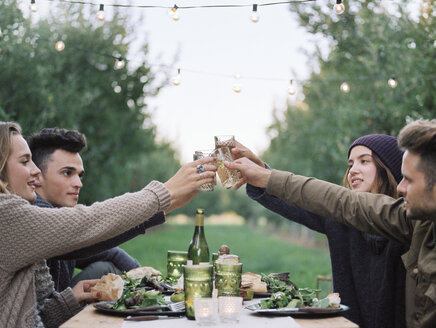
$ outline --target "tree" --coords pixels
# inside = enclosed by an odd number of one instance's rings
[[[0,4],[0,17],[2,31],[0,64],[2,68],[0,72],[0,116],[2,120],[12,120],[20,123],[26,135],[37,132],[44,127],[59,127],[79,130],[87,136],[88,149],[82,153],[86,173],[81,201],[88,204],[132,189],[137,190],[139,181],[145,184],[155,177],[150,171],[160,167],[159,176],[165,176],[162,171],[173,172],[178,163],[175,151],[167,144],[158,144],[152,118],[147,109],[147,99],[157,94],[161,87],[154,82],[154,76],[147,61],[147,43],[142,44],[140,54],[135,57],[141,62],[135,68],[127,63],[126,68],[114,70],[115,57],[121,56],[125,58],[131,46],[134,23],[115,10],[113,19],[102,24],[95,23],[83,6],[75,5],[58,9],[48,17],[32,24],[26,20],[14,1],[5,1]],[[67,47],[61,52],[55,51],[54,44],[61,39]],[[165,160],[155,155],[160,150]],[[143,168],[138,163],[145,163]]]

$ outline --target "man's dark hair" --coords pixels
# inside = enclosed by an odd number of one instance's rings
[[[28,144],[32,154],[32,158],[34,162],[43,173],[46,172],[48,161],[50,157],[56,150],[61,149],[73,153],[78,153],[86,147],[86,136],[77,131],[55,128],[45,128],[38,133],[34,134],[28,138]]]
[[[425,175],[428,189],[432,190],[436,182],[436,119],[431,120],[418,120],[408,124],[400,132],[398,138],[398,142],[400,149],[406,150],[420,156],[420,161],[418,169],[422,171]]]

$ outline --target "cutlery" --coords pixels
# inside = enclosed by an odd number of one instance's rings
[[[150,316],[129,316],[124,319],[126,321],[148,321],[152,320],[169,319],[179,319],[183,317],[179,316],[156,316],[152,315]]]
[[[156,310],[168,308],[170,311],[175,312],[185,311],[185,303],[186,302],[182,301],[181,302],[177,302],[164,305],[157,305],[140,308],[123,310],[125,311],[122,312],[129,313],[133,313],[143,311],[154,311]]]

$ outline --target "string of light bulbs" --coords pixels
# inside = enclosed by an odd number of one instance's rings
[[[248,7],[252,8],[249,18],[253,23],[257,23],[260,18],[258,11],[258,7],[295,4],[299,4],[313,2],[317,0],[293,0],[289,1],[282,1],[256,4],[221,4],[186,6],[179,6],[175,3],[172,7],[157,5],[143,5],[121,4],[110,4],[98,3],[98,10],[95,17],[100,21],[104,21],[105,17],[104,7],[132,8],[145,9],[163,8],[168,10],[168,15],[175,21],[180,20],[179,10],[198,9],[223,8],[239,8]],[[53,2],[60,2],[74,4],[80,4],[84,5],[97,6],[97,4],[91,1],[69,0],[46,0]],[[336,3],[333,8],[336,14],[341,14],[345,11],[345,7],[341,0],[336,0]],[[37,11],[36,0],[30,0],[29,7],[32,13]]]

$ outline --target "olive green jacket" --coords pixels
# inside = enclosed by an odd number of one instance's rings
[[[387,196],[362,192],[354,192],[346,188],[320,180],[300,176],[287,172],[273,170],[267,188],[268,193],[285,201],[289,204],[338,221],[369,233],[378,234],[411,246],[409,250],[402,257],[407,272],[406,279],[406,316],[407,326],[412,328],[436,328],[436,249],[434,245],[433,233],[436,218],[417,220],[411,220],[406,217],[406,209],[401,198],[397,200]]]

